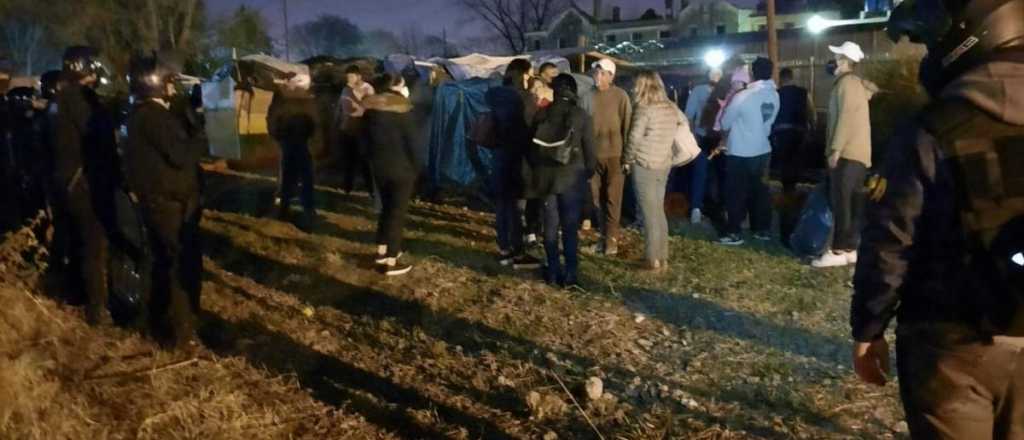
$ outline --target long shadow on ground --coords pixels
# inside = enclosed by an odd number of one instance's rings
[[[451,346],[462,346],[466,353],[479,353],[486,350],[499,356],[518,360],[544,369],[544,355],[550,352],[585,369],[599,365],[591,359],[568,352],[547,349],[531,341],[492,327],[434,310],[418,302],[403,299],[366,287],[356,286],[307,268],[288,264],[236,247],[227,236],[205,233],[204,240],[207,244],[207,254],[224,269],[247,277],[258,283],[292,295],[315,306],[333,308],[347,314],[366,317],[378,321],[393,320],[411,330],[417,328],[429,336],[444,341]],[[524,416],[525,403],[508,393],[493,396],[483,392],[471,393],[469,397],[493,408]],[[842,430],[812,408],[798,407],[787,401],[773,400],[762,404],[794,414],[799,414],[825,429]],[[628,382],[638,375],[649,381],[656,381],[660,379],[610,365],[600,365],[609,374],[606,383],[614,389],[625,389]],[[727,401],[731,398],[711,389],[685,387],[693,394],[704,398]],[[769,427],[752,423],[742,428],[771,437],[785,435]],[[299,275],[311,289],[297,288],[286,280],[287,275]],[[740,400],[737,395],[736,403],[746,406],[754,403],[746,400]],[[703,415],[681,410],[695,418]]]
[[[212,173],[207,176],[208,186],[213,189],[207,198],[206,208],[215,210],[257,217],[265,217],[274,214],[274,192],[277,185],[267,180],[227,174]],[[483,242],[489,244],[495,240],[487,227],[472,223],[460,224],[458,217],[429,206],[413,206],[405,230],[422,232],[431,235],[444,235]],[[371,202],[364,194],[344,194],[333,191],[316,191],[317,210],[358,218],[376,228],[377,216],[370,208]],[[408,238],[406,245],[409,251],[440,257],[462,267],[478,270],[485,268],[481,263],[493,259],[490,254],[449,246],[438,242]],[[375,240],[375,232],[349,230],[338,226],[333,219],[325,219],[318,223],[317,231],[356,243],[373,244]]]
[[[211,256],[226,269],[252,278],[257,282],[291,294],[314,305],[332,307],[344,312],[376,319],[394,319],[410,328],[419,328],[429,336],[466,348],[469,352],[487,350],[539,366],[543,365],[543,354],[549,351],[584,368],[595,366],[597,362],[571,353],[548,350],[533,342],[484,325],[431,310],[417,302],[404,300],[367,288],[352,285],[305,268],[281,263],[236,247],[227,237],[204,233]],[[626,291],[626,304],[640,305],[655,317],[680,327],[710,330],[788,352],[810,357],[829,364],[840,364],[846,343],[836,339],[781,325],[720,307],[712,302],[648,291]],[[416,254],[436,255],[453,264],[492,274],[486,263],[490,260],[486,253],[427,240],[411,239],[406,246]],[[245,194],[262,191],[272,197],[274,184],[240,176],[219,175],[218,179],[228,179],[231,196],[221,197],[216,209],[251,215],[251,203],[247,203]],[[319,205],[371,222],[375,218],[364,195],[348,195],[332,192],[319,192]],[[760,406],[801,415],[825,429],[846,432],[813,408],[797,407],[791,402],[766,397]],[[325,221],[318,231],[355,243],[373,243],[373,233]],[[515,397],[475,395],[473,390],[461,390],[476,400],[495,408],[521,414],[523,406]],[[693,395],[725,401],[733,400],[742,405],[754,404],[743,397],[741,392],[705,389],[690,389]],[[610,373],[608,385],[622,388],[638,373],[611,366],[601,366]],[[446,229],[429,221],[411,223],[409,229],[437,228],[428,232],[463,237],[458,229]],[[319,288],[303,289],[302,296],[281,275],[274,274],[297,274]],[[414,210],[415,215],[440,222],[453,221],[443,211],[429,207]],[[784,435],[768,427],[752,424],[742,428],[768,436]],[[227,219],[219,219],[254,233],[261,231]],[[295,245],[296,240],[273,237]],[[303,244],[305,251],[316,251]]]
[[[333,406],[350,408],[362,414],[369,422],[385,429],[395,431],[408,438],[449,438],[445,434],[423,426],[406,412],[406,408],[435,412],[446,422],[465,427],[474,437],[498,439],[513,439],[491,422],[471,415],[424,397],[416,391],[312,349],[282,333],[271,330],[252,320],[247,320],[235,323],[207,315],[203,333],[205,344],[222,356],[244,356],[252,362],[278,374],[295,376],[303,387],[311,390],[314,398]],[[242,338],[251,341],[243,350],[239,348]],[[373,398],[366,397],[363,393],[369,393]]]
[[[629,289],[622,294],[626,304],[641,310],[666,323],[682,328],[712,331],[719,334],[734,337],[766,347],[802,356],[813,358],[825,364],[842,365],[845,361],[847,342],[836,338],[813,333],[804,329],[782,325],[741,312],[727,309],[713,302],[693,297],[641,289]]]

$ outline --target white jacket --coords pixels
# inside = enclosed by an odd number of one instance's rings
[[[736,94],[725,109],[721,121],[723,130],[728,132],[727,143],[728,155],[738,157],[756,157],[771,153],[772,149],[769,137],[780,107],[780,99],[774,82],[770,80],[763,80],[752,83],[745,89]]]

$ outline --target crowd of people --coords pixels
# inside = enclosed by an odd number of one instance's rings
[[[827,69],[835,77],[829,101],[824,156],[827,192],[835,222],[829,249],[811,264],[817,268],[857,264],[851,308],[854,371],[865,382],[882,385],[890,372],[885,328],[897,317],[897,372],[911,436],[922,439],[1021,438],[1024,386],[1024,202],[1020,164],[1024,163],[1024,100],[1019,99],[1024,60],[1024,0],[906,0],[893,11],[888,30],[895,41],[906,35],[927,45],[920,78],[933,102],[896,134],[870,193],[863,189],[873,163],[869,101],[879,88],[855,73],[866,54],[853,42],[830,48],[836,57]],[[816,116],[808,91],[793,85],[793,72],[783,68],[775,85],[773,62],[760,57],[751,64],[708,73],[707,82],[693,87],[685,103],[672,103],[657,72],[638,71],[630,94],[615,85],[618,66],[606,58],[591,65],[592,86],[581,86],[575,77],[547,63],[536,69],[524,58],[509,63],[501,85],[485,93],[491,113],[477,122],[493,138],[490,191],[494,201],[497,263],[517,269],[541,269],[546,283],[567,287],[579,286],[579,231],[596,225],[601,237],[595,251],[614,258],[619,252],[623,199],[627,178],[635,194],[644,237],[645,268],[658,273],[670,268],[665,196],[674,179],[688,182],[692,224],[709,217],[720,229],[720,245],[743,245],[745,222],[754,240],[774,240],[769,178],[771,160],[780,160],[783,197],[793,194],[810,159],[806,147]],[[81,292],[87,321],[95,326],[111,324],[109,256],[130,246],[133,238],[119,227],[120,216],[136,213],[146,236],[134,257],[147,263],[136,267],[146,286],[134,324],[172,348],[195,349],[202,263],[198,237],[203,181],[199,165],[206,148],[200,102],[179,88],[180,64],[169,54],[134,57],[130,70],[131,108],[122,116],[96,93],[107,74],[96,49],[77,45],[64,51],[62,70],[42,74],[40,90],[22,86],[8,91],[2,127],[7,154],[1,167],[18,210],[47,209],[54,230],[50,245],[50,268],[60,277],[62,292]],[[358,68],[351,69],[330,130],[345,154],[349,191],[359,173],[371,189],[379,212],[375,261],[382,275],[402,275],[413,269],[403,257],[403,229],[422,164],[408,88],[400,75],[383,74],[367,82]],[[300,186],[304,216],[296,225],[309,230],[315,219],[312,161],[308,144],[316,129],[307,76],[295,75],[281,81],[267,122],[281,149],[280,216],[289,220],[291,199]],[[700,152],[684,171],[674,170],[681,144],[699,144]],[[528,253],[532,241],[542,241],[546,258],[543,262]],[[780,224],[783,244],[790,225]]]
[[[13,202],[22,219],[44,209],[51,228],[48,269],[54,274],[57,289],[69,302],[84,305],[86,319],[91,325],[112,325],[112,278],[133,275],[143,288],[122,304],[132,315],[117,316],[170,346],[185,349],[197,346],[196,322],[199,309],[201,254],[198,243],[201,178],[199,163],[207,149],[200,108],[188,93],[179,93],[174,81],[182,65],[171,56],[138,56],[132,59],[130,90],[134,104],[126,113],[97,93],[97,86],[110,79],[96,49],[77,45],[64,51],[62,70],[43,73],[39,89],[21,87],[7,91],[8,155],[2,168],[12,186],[4,189],[9,193],[25,193]],[[137,263],[124,272],[112,270],[112,253],[130,253]],[[124,229],[125,216],[132,216],[146,236],[144,240]]]
[[[536,69],[525,59],[514,60],[506,69],[501,85],[488,91],[485,98],[491,113],[477,123],[492,131],[490,184],[494,207],[498,263],[519,270],[543,269],[544,280],[554,285],[575,286],[579,283],[579,233],[596,225],[600,238],[593,252],[612,258],[619,253],[624,193],[631,188],[636,201],[636,218],[645,240],[645,268],[660,272],[669,267],[669,230],[665,210],[666,192],[681,180],[688,189],[691,223],[701,224],[707,215],[720,233],[719,244],[733,246],[745,244],[743,229],[746,223],[754,240],[767,241],[775,239],[770,177],[771,161],[782,161],[783,194],[792,196],[812,163],[807,141],[817,119],[808,91],[793,84],[793,71],[784,68],[780,73],[782,88],[773,81],[774,65],[766,57],[736,66],[726,75],[716,68],[689,92],[686,102],[671,102],[660,74],[652,71],[636,72],[630,92],[615,85],[617,64],[606,58],[591,65],[592,86],[580,86],[574,76],[560,72],[550,63]],[[862,188],[871,154],[868,101],[878,88],[853,72],[865,55],[855,43],[830,48],[835,54],[835,86],[830,102],[826,158],[830,172],[827,184],[837,219],[832,249],[811,263],[816,267],[832,267],[855,263],[864,192]],[[680,132],[692,137],[701,150],[693,163],[673,171],[673,148],[678,148]],[[546,261],[540,261],[528,252],[532,237],[542,236]],[[793,225],[782,225],[781,241],[786,244]]]

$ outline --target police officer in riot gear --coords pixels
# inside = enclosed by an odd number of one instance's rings
[[[54,121],[54,162],[53,185],[58,197],[54,204],[62,206],[54,211],[63,212],[68,216],[56,220],[56,228],[67,228],[62,232],[70,236],[69,277],[81,276],[80,280],[70,279],[69,287],[82,286],[86,297],[86,319],[93,325],[112,323],[107,307],[108,293],[107,261],[109,246],[108,231],[113,220],[110,195],[119,177],[117,161],[115,130],[111,115],[102,105],[94,88],[107,73],[95,48],[82,46],[67,48],[63,57],[63,84],[57,95],[57,112]]]
[[[43,73],[40,77],[40,97],[42,105],[41,113],[42,121],[42,147],[40,159],[41,173],[45,176],[52,176],[54,168],[54,134],[52,129],[55,125],[55,119],[57,112],[57,94],[60,88],[61,80],[61,71],[53,70]],[[45,178],[44,183],[47,189],[47,199],[51,197],[52,186],[50,180]]]
[[[8,159],[13,178],[8,182],[16,191],[18,218],[22,219],[33,216],[44,207],[45,194],[42,182],[45,162],[43,156],[45,128],[44,123],[45,102],[40,99],[35,89],[28,87],[17,87],[7,93],[11,125],[10,132],[10,155]]]
[[[851,313],[856,374],[869,383],[885,384],[889,350],[883,335],[892,317],[897,317],[897,370],[911,434],[915,439],[981,439],[1024,438],[1024,218],[1024,0],[904,0],[891,15],[889,33],[896,41],[904,36],[928,46],[928,53],[921,66],[921,81],[934,101],[891,143],[881,180],[874,183],[860,250]]]
[[[149,323],[157,337],[179,349],[185,349],[196,346],[196,324],[198,309],[198,275],[200,254],[193,247],[197,241],[200,187],[199,174],[199,161],[206,147],[198,119],[188,113],[189,107],[179,111],[172,103],[179,100],[174,85],[179,73],[179,68],[154,56],[133,60],[130,78],[130,87],[135,103],[128,120],[128,133],[124,152],[126,182],[138,200],[149,235],[150,249],[153,259],[153,287]]]

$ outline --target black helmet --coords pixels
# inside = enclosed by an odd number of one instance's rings
[[[36,90],[34,88],[26,87],[17,87],[8,91],[7,95],[9,108],[12,114],[19,116],[28,111],[33,110],[33,101],[37,96]]]
[[[996,51],[1024,43],[1024,0],[905,0],[892,11],[887,31],[892,41],[897,42],[906,34],[912,42],[924,44],[928,47],[928,54],[922,65],[922,82],[933,92],[969,69],[983,62]]]
[[[150,56],[135,56],[131,61],[129,80],[130,93],[137,99],[141,100],[149,98],[162,98],[167,96],[167,85],[173,83],[178,74],[175,66],[170,63],[164,62],[155,53]]]
[[[99,51],[94,48],[86,46],[72,46],[65,50],[63,58],[63,72],[72,78],[77,80],[94,74],[101,80],[108,76],[108,72],[99,58]]]
[[[42,74],[40,78],[41,97],[44,99],[51,100],[55,98],[57,93],[61,72],[56,70],[48,71]]]

